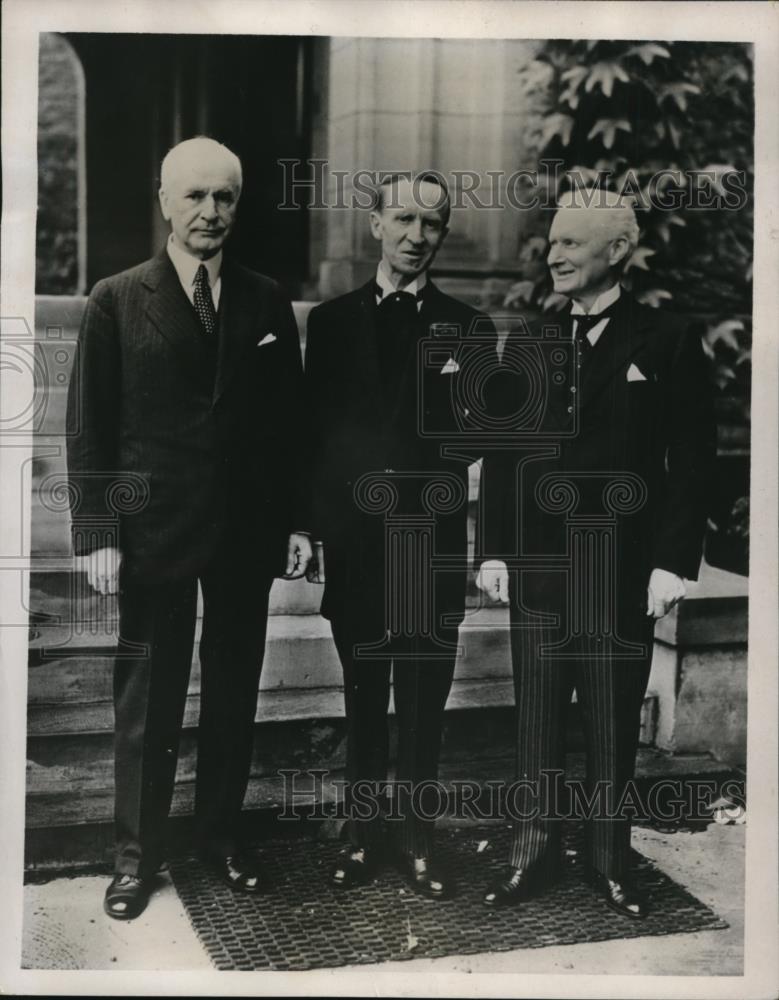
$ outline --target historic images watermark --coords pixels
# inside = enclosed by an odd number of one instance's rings
[[[417,783],[395,780],[346,782],[323,769],[282,769],[277,772],[283,781],[282,806],[277,818],[284,821],[306,818],[317,820],[373,820],[382,815],[387,822],[405,820],[407,809],[419,820],[436,820],[446,816],[454,820],[524,822],[538,819],[559,821],[624,819],[633,821],[667,823],[710,821],[718,803],[726,803],[729,817],[738,819],[745,813],[745,781],[736,778],[724,780],[663,778],[646,783],[630,780],[616,791],[611,782],[603,780],[593,784],[574,779],[564,780],[564,770],[542,770],[539,780],[454,780],[446,785],[436,779]]]
[[[541,159],[537,169],[475,171],[467,169],[453,170],[445,174],[430,169],[418,174],[408,170],[331,169],[329,159],[280,159],[283,199],[275,206],[280,210],[369,210],[375,208],[376,190],[387,177],[407,178],[414,186],[414,198],[430,210],[440,207],[447,198],[452,209],[513,210],[554,209],[560,190],[568,187],[582,192],[590,205],[596,205],[606,191],[617,192],[639,211],[719,210],[738,211],[744,208],[749,198],[746,172],[727,165],[698,170],[661,169],[646,178],[630,168],[624,172],[565,169],[563,160]],[[433,175],[443,184],[434,202],[425,202],[421,182]],[[389,187],[385,207],[398,208],[397,192]]]

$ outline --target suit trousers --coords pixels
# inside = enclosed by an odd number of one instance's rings
[[[165,826],[171,804],[194,645],[198,579],[203,593],[203,624],[199,653],[201,674],[195,807],[196,829],[201,848],[219,855],[234,855],[240,814],[249,777],[258,689],[266,636],[268,598],[273,575],[240,562],[233,551],[229,557],[220,551],[198,575],[163,584],[136,581],[125,571],[119,586],[120,638],[114,667],[116,872],[146,877],[156,871],[163,858]]]
[[[351,622],[336,614],[331,617],[333,637],[343,669],[347,728],[347,806],[349,817],[347,828],[350,841],[355,847],[379,848],[382,835],[382,790],[379,784],[387,779],[389,759],[388,709],[391,676],[398,734],[395,797],[388,825],[395,837],[395,846],[401,853],[423,857],[431,854],[435,814],[441,806],[436,787],[444,711],[454,674],[455,654],[426,659],[422,640],[417,643],[419,656],[411,659],[388,656],[371,658],[355,655],[355,644],[372,641],[376,636],[361,635]],[[457,630],[450,630],[447,641],[456,642]],[[358,796],[355,784],[360,783]]]
[[[516,868],[539,867],[551,874],[560,860],[562,817],[584,818],[590,862],[595,869],[611,878],[623,877],[628,869],[631,825],[627,811],[614,815],[634,773],[640,722],[640,713],[651,666],[653,618],[637,622],[631,638],[644,647],[646,655],[634,659],[604,656],[597,636],[580,638],[580,655],[573,659],[556,659],[551,655],[541,655],[541,647],[561,639],[557,629],[521,626],[512,606],[511,648],[515,694],[517,734],[517,774],[519,781],[510,806],[514,820],[509,863]],[[579,799],[563,794],[562,775],[565,766],[566,726],[571,695],[575,687],[582,717],[586,752],[586,785]]]

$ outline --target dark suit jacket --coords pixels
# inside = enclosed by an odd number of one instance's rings
[[[309,414],[307,434],[312,476],[300,517],[310,523],[315,537],[325,544],[326,586],[322,609],[326,617],[348,608],[355,617],[382,616],[384,594],[382,580],[384,525],[383,515],[363,513],[354,501],[353,488],[364,473],[415,470],[429,478],[439,471],[454,474],[462,486],[465,500],[456,511],[436,516],[436,553],[461,557],[459,569],[436,577],[436,610],[463,614],[466,575],[467,533],[467,461],[442,457],[442,442],[457,442],[459,423],[454,407],[456,371],[443,373],[440,355],[420,372],[418,354],[411,355],[396,397],[387,407],[383,403],[377,346],[375,291],[373,279],[366,286],[314,308],[308,318],[305,375]],[[442,293],[429,281],[419,314],[419,336],[428,338],[433,323],[450,330],[457,328],[465,341],[477,321],[480,333],[495,337],[493,323],[467,305]],[[397,513],[421,513],[420,498],[420,478],[402,486]],[[454,349],[454,361],[461,360],[468,343]],[[429,438],[420,432],[420,427],[444,436]]]
[[[646,612],[646,586],[653,567],[661,568],[690,579],[697,579],[706,519],[706,505],[715,446],[715,431],[706,364],[699,339],[675,316],[642,305],[623,290],[611,320],[582,365],[580,381],[572,393],[570,379],[556,385],[550,378],[545,384],[545,409],[538,429],[548,433],[556,454],[532,461],[517,471],[516,454],[494,452],[484,460],[485,496],[483,534],[486,555],[499,558],[520,554],[563,555],[566,550],[566,516],[608,512],[603,493],[609,474],[628,473],[645,493],[635,502],[636,510],[616,512],[616,589],[619,608],[629,614]],[[544,475],[570,475],[580,495],[574,511],[542,509],[539,497]],[[528,606],[549,609],[561,599],[561,574],[539,572],[524,576],[523,594]],[[571,329],[570,308],[542,318],[530,332],[536,338],[544,326],[561,326],[566,333]],[[520,373],[502,375],[502,393],[520,397],[528,388]],[[578,406],[578,431],[570,438],[561,433],[571,423],[570,407]],[[627,378],[632,365],[644,378]],[[506,397],[498,405],[510,408]]]
[[[238,557],[282,571],[286,536],[291,528],[294,467],[299,440],[297,406],[301,391],[302,371],[298,334],[289,299],[275,282],[224,258],[218,322],[218,360],[165,251],[145,263],[99,282],[91,293],[83,320],[68,399],[68,462],[73,494],[72,512],[75,553],[82,554],[111,541],[123,550],[126,573],[151,580],[172,579],[198,572],[221,544],[235,546]],[[265,346],[256,346],[268,333],[276,336]]]

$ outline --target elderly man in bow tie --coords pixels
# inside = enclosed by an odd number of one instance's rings
[[[555,778],[564,768],[566,712],[575,687],[585,733],[588,794],[603,793],[587,826],[589,870],[597,890],[611,907],[627,917],[643,918],[647,904],[631,883],[629,868],[630,820],[619,807],[634,770],[641,707],[650,671],[654,623],[685,596],[685,579],[697,579],[706,519],[707,485],[714,447],[714,429],[706,365],[700,342],[678,317],[644,306],[620,285],[620,273],[639,241],[635,212],[613,193],[571,192],[561,199],[550,230],[548,261],[556,292],[568,298],[569,306],[506,342],[501,389],[492,399],[503,415],[521,410],[534,380],[524,362],[530,341],[567,340],[575,361],[567,378],[551,365],[543,385],[536,385],[540,419],[517,437],[516,449],[497,451],[485,458],[482,537],[485,557],[477,582],[494,599],[509,603],[517,720],[517,772],[525,791],[519,794],[508,870],[484,897],[489,906],[513,904],[552,882],[560,864],[560,814],[567,812]]]
[[[104,909],[114,919],[132,919],[145,909],[164,850],[164,831],[171,800],[195,636],[198,584],[203,596],[197,778],[195,792],[196,823],[203,856],[233,890],[252,893],[263,890],[258,864],[240,852],[238,824],[249,773],[259,678],[263,656],[269,591],[274,576],[302,576],[311,553],[308,539],[289,518],[300,444],[297,410],[302,391],[302,369],[297,328],[289,299],[275,281],[244,268],[222,254],[233,226],[242,185],[241,163],[233,152],[211,139],[199,136],[174,146],[162,162],[159,201],[172,232],[165,248],[153,259],[97,283],[89,298],[79,337],[79,354],[70,386],[68,412],[68,465],[72,486],[74,547],[96,591],[119,594],[119,644],[114,672],[116,873],[105,895]],[[123,486],[137,493],[117,511],[110,501]]]
[[[436,780],[445,704],[453,679],[458,623],[464,618],[467,550],[467,462],[444,454],[439,437],[425,437],[426,423],[458,439],[458,416],[453,409],[460,366],[455,355],[426,368],[418,345],[437,327],[465,339],[481,321],[488,339],[495,333],[490,321],[465,304],[441,292],[427,274],[447,235],[450,204],[440,175],[389,176],[378,189],[369,227],[382,252],[377,268],[365,286],[315,308],[309,316],[305,365],[312,469],[310,522],[315,539],[322,542],[327,575],[321,613],[329,619],[344,675],[347,726],[348,844],[331,873],[331,884],[344,889],[365,883],[375,874],[386,847],[380,804],[389,761],[388,704],[392,681],[398,739],[395,797],[388,827],[396,832],[392,850],[412,890],[436,900],[451,894],[452,882],[433,857],[433,815],[438,804],[435,795],[414,794]],[[440,481],[463,499],[450,510],[427,511],[427,522],[434,520],[436,554],[446,553],[452,568],[427,584],[425,558],[410,562],[402,579],[393,576],[394,557],[408,554],[426,495]],[[399,549],[389,543],[388,525],[360,499],[359,482],[377,482],[376,495],[394,496],[392,516],[395,526],[406,517],[408,530]]]

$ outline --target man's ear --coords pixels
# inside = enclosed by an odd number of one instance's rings
[[[609,249],[609,263],[612,267],[623,264],[630,255],[630,244],[626,237],[620,236],[611,241]]]
[[[374,239],[381,241],[383,237],[381,218],[381,214],[377,210],[372,210],[369,217],[370,223],[370,230]]]
[[[158,194],[159,201],[162,214],[163,217],[166,221],[170,219],[170,212],[167,203],[168,201],[167,194],[163,188],[160,188]]]

